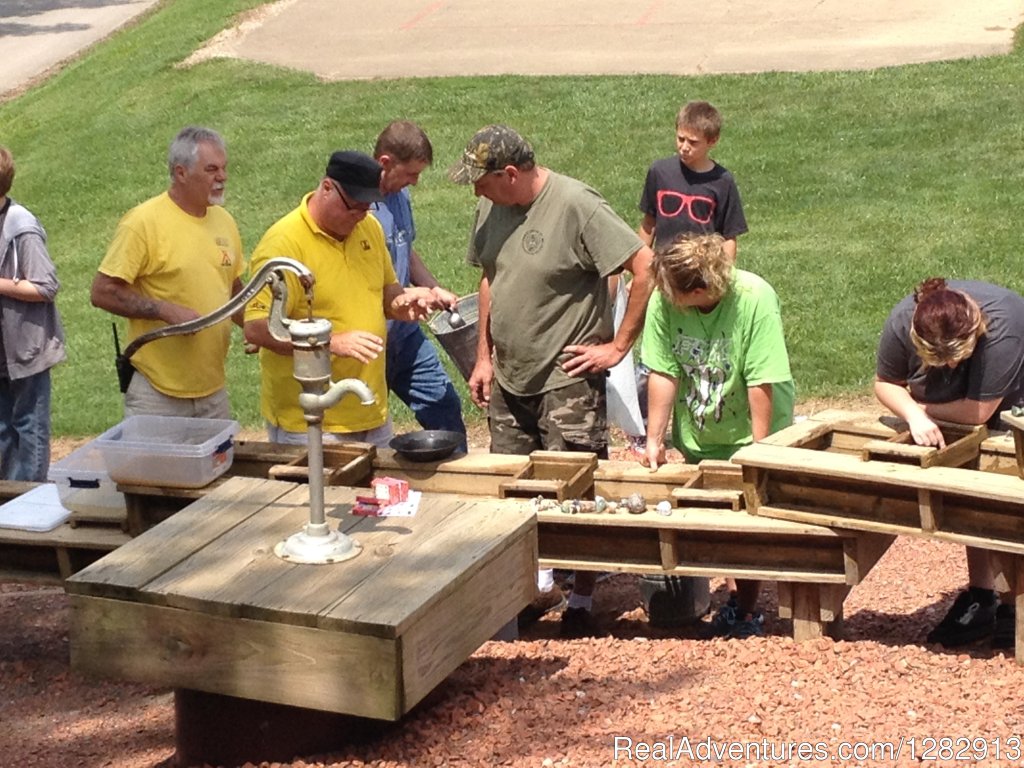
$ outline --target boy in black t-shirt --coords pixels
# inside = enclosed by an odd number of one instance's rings
[[[726,250],[734,259],[736,254],[736,238],[748,230],[737,187],[731,173],[707,155],[719,139],[722,122],[720,112],[706,101],[692,101],[683,106],[677,115],[676,128],[677,154],[654,162],[648,172],[639,207],[644,216],[638,231],[642,240],[651,247],[668,244],[679,234],[687,232],[702,234],[719,233],[726,239]]]

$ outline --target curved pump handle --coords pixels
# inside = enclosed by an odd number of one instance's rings
[[[253,299],[266,284],[270,284],[273,296],[271,310],[272,318],[276,308],[279,320],[287,295],[284,271],[290,271],[297,275],[304,287],[309,290],[315,282],[314,274],[304,264],[294,259],[281,256],[272,258],[265,262],[244,288],[221,307],[203,316],[187,322],[166,326],[143,334],[134,339],[125,349],[121,357],[125,362],[142,346],[154,340],[171,336],[196,333],[229,318]],[[282,340],[288,340],[287,331]]]

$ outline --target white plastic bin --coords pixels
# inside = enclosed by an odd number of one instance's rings
[[[122,514],[126,511],[124,496],[117,490],[107,470],[105,460],[96,440],[92,440],[50,466],[47,478],[57,486],[61,505],[71,511],[84,516],[104,516]]]
[[[95,440],[102,451],[110,477],[116,482],[124,484],[192,488],[205,486],[225,472],[233,462],[234,446],[233,439],[241,428],[237,421],[229,420],[159,416],[131,416]]]

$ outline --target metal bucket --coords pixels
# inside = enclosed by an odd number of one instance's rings
[[[639,589],[651,626],[666,628],[682,626],[695,623],[708,613],[710,606],[710,580],[705,577],[688,577],[643,575],[639,583]]]
[[[454,329],[449,322],[449,312],[438,312],[426,324],[467,381],[471,375],[476,361],[479,311],[478,302],[478,294],[474,293],[459,299],[457,309],[465,324]]]

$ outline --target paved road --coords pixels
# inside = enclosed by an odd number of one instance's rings
[[[0,97],[16,92],[42,77],[62,62],[72,58],[155,4],[158,0],[0,0]]]
[[[1001,53],[1011,48],[1014,28],[1024,21],[1024,0],[718,0],[714,3],[683,3],[658,0],[625,3],[620,0],[517,0],[513,3],[484,3],[477,0],[393,0],[389,3],[353,3],[340,0],[280,0],[253,10],[237,28],[227,31],[197,56],[224,55],[309,71],[328,79],[484,74],[552,74],[699,73],[854,69]],[[156,0],[0,0],[0,97],[13,94],[155,4]]]

